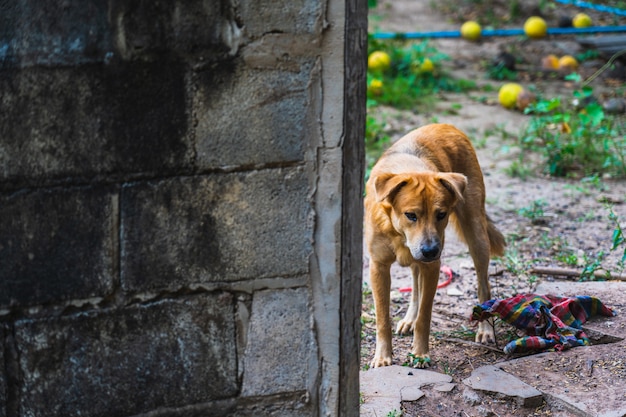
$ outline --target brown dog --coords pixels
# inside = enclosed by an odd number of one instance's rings
[[[488,274],[490,255],[502,256],[505,245],[504,236],[498,231],[485,212],[485,191],[482,173],[473,147],[466,135],[452,125],[431,124],[410,132],[387,150],[375,165],[366,186],[365,211],[366,239],[370,256],[371,284],[375,301],[377,337],[375,356],[371,367],[392,365],[390,302],[390,267],[396,260],[400,265],[410,267],[413,275],[413,288],[410,305],[404,319],[399,322],[396,331],[400,334],[414,332],[412,352],[416,360],[414,366],[420,368],[429,367],[429,339],[432,308],[440,271],[440,257],[444,243],[444,233],[449,220],[456,226],[458,234],[467,244],[476,269],[479,301],[483,302],[491,298]],[[478,343],[494,342],[493,328],[487,322],[480,322],[476,337]]]

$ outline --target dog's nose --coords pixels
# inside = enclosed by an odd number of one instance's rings
[[[433,260],[435,259],[439,256],[440,252],[439,242],[434,242],[432,243],[425,243],[420,246],[420,250],[423,256],[426,260]]]

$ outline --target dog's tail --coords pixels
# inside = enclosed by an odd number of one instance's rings
[[[490,245],[490,252],[491,256],[503,256],[504,254],[506,243],[504,236],[502,234],[497,228],[489,216],[487,216],[488,226],[488,234]]]

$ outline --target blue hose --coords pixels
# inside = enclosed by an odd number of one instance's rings
[[[620,16],[626,16],[626,10],[616,8],[607,6],[590,3],[584,1],[576,0],[555,0],[556,2],[564,4],[571,5],[582,8],[587,8],[602,12],[606,12],[614,14]]]
[[[382,32],[371,34],[371,38],[376,39],[416,39],[439,38],[457,38],[461,37],[460,31],[414,32],[397,33],[389,32]],[[626,26],[594,26],[596,27],[574,28],[547,28],[547,35],[585,34],[598,33],[626,32]],[[524,29],[495,29],[493,30],[481,30],[481,37],[502,36],[515,36],[524,35]]]

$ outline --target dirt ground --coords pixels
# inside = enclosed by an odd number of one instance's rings
[[[505,110],[496,103],[497,90],[485,100],[477,100],[472,94],[443,94],[434,111],[425,114],[378,107],[374,110],[386,120],[388,132],[395,140],[416,127],[434,121],[451,123],[463,130],[473,139],[484,174],[487,191],[487,211],[507,238],[508,250],[505,258],[492,261],[491,280],[493,298],[506,298],[518,293],[532,292],[539,280],[564,279],[551,276],[530,274],[531,265],[574,267],[581,269],[587,259],[593,259],[602,251],[608,253],[602,265],[615,272],[621,253],[610,250],[614,224],[609,221],[609,204],[621,221],[626,221],[626,181],[603,178],[599,181],[582,181],[578,179],[557,179],[544,176],[540,170],[525,179],[510,177],[505,169],[520,157],[513,141],[530,118],[516,111]],[[426,396],[413,403],[403,403],[404,416],[564,416],[568,414],[547,404],[535,409],[520,409],[517,404],[502,399],[489,397],[476,401],[465,398],[461,382],[477,367],[511,359],[502,352],[502,347],[517,334],[505,324],[497,324],[498,341],[496,346],[483,347],[473,344],[472,326],[468,320],[471,309],[477,302],[475,274],[466,247],[459,243],[449,229],[442,262],[455,272],[451,284],[439,290],[436,297],[431,334],[431,370],[451,375],[458,385],[452,395],[440,393],[425,387]],[[430,42],[451,58],[446,69],[457,77],[474,80],[478,83],[499,86],[504,82],[487,79],[483,64],[493,59],[500,50],[513,50],[522,57],[525,67],[538,68],[542,56],[551,53],[558,55],[575,54],[584,50],[573,36],[559,36],[530,41],[517,37],[487,38],[477,43],[456,39],[438,39]],[[370,32],[381,31],[408,32],[459,29],[459,16],[470,18],[481,10],[456,9],[445,14],[432,8],[430,2],[410,0],[382,0],[370,15]],[[367,250],[365,250],[364,269],[363,337],[361,352],[361,366],[366,369],[374,354],[375,330],[373,301],[367,286],[369,275]],[[392,313],[395,320],[402,318],[408,305],[409,293],[400,291],[411,285],[410,271],[394,265],[392,272]],[[570,98],[575,86],[559,77],[536,77],[520,71],[520,83],[533,85],[544,94]],[[403,365],[411,346],[412,336],[394,336],[394,364]],[[592,84],[597,94],[608,97],[615,93],[615,80],[600,77]],[[572,15],[581,10],[560,6],[545,18],[552,25],[561,14]],[[580,69],[583,77],[590,75],[607,60],[599,59]],[[524,9],[531,13],[534,5],[523,0]],[[541,210],[530,211],[534,202],[542,202]],[[509,23],[507,27],[522,27],[523,21]],[[585,11],[598,21],[605,17]],[[525,217],[520,210],[527,209]]]

